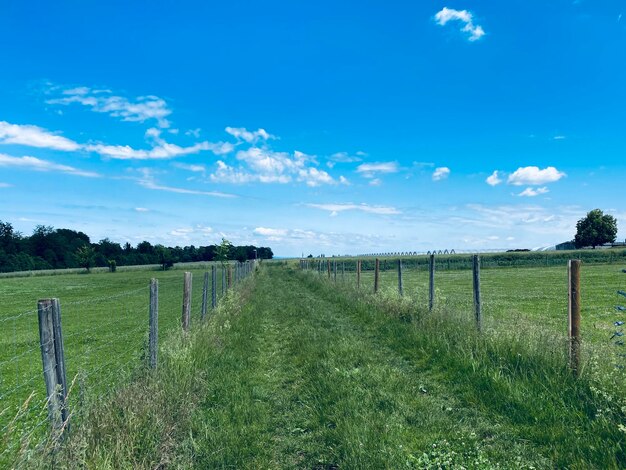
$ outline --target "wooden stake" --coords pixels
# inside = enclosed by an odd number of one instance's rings
[[[211,273],[211,277],[212,289],[211,287],[212,295],[212,309],[215,309],[217,306],[217,267],[214,265],[212,265]]]
[[[398,285],[399,295],[403,297],[403,269],[402,260],[398,258]]]
[[[208,271],[204,273],[204,278],[202,296],[201,317],[201,321],[204,321],[206,317],[208,306],[208,301],[209,279],[209,275]]]
[[[376,258],[375,263],[375,267],[374,288],[374,293],[377,293],[379,288],[380,267],[380,262],[378,258]]]
[[[151,278],[150,289],[149,323],[149,366],[152,370],[157,368],[158,354],[158,280]]]
[[[192,273],[188,272],[184,272],[184,277],[183,305],[182,312],[182,321],[181,321],[183,330],[186,332],[188,331],[190,324],[191,303],[192,283]]]
[[[476,326],[479,332],[482,328],[481,296],[480,277],[480,259],[478,255],[473,255],[473,286],[474,300],[475,314]]]
[[[580,357],[581,335],[580,325],[581,319],[581,305],[580,278],[581,260],[568,260],[568,284],[569,288],[568,315],[568,332],[570,348],[569,353],[570,367],[577,377],[580,370]]]
[[[430,254],[429,273],[429,311],[433,310],[435,298],[435,280],[434,276],[435,272],[435,258],[434,254]]]

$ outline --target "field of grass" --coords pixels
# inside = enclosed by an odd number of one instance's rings
[[[105,272],[10,278],[0,279],[1,304],[0,315],[0,428],[3,438],[0,442],[0,467],[2,462],[2,455],[9,456],[22,444],[39,442],[46,434],[47,416],[38,329],[37,303],[39,299],[56,297],[60,299],[68,382],[75,381],[70,396],[70,408],[81,409],[75,404],[96,400],[101,396],[108,394],[145,360],[144,354],[148,328],[149,283],[151,278],[159,279],[159,326],[161,336],[180,325],[182,307],[183,271],[144,270]],[[199,320],[203,280],[206,266],[201,266],[205,269],[193,269],[193,289],[192,322]],[[218,291],[221,297],[221,269],[218,269]]]
[[[29,309],[39,297],[61,297],[69,377],[83,377],[86,398],[75,392],[74,400],[87,400],[62,451],[55,458],[56,467],[129,468],[405,468],[623,468],[626,464],[626,374],[615,366],[622,351],[608,340],[616,318],[617,290],[625,288],[626,276],[618,265],[583,266],[583,302],[584,366],[579,380],[567,368],[566,339],[567,284],[564,267],[482,269],[484,331],[478,335],[472,323],[471,272],[455,269],[437,271],[435,312],[427,312],[427,273],[422,270],[405,270],[405,297],[397,295],[397,273],[390,268],[382,274],[380,293],[372,296],[373,272],[363,272],[361,290],[356,290],[355,272],[338,273],[337,283],[315,272],[301,272],[291,263],[268,263],[254,279],[247,280],[240,290],[231,292],[208,323],[195,329],[189,338],[179,334],[182,288],[182,272],[141,272],[0,280],[0,285],[13,314],[2,315],[14,330],[2,329],[2,389],[13,373],[11,358],[24,352],[17,362],[32,375],[21,378],[15,367],[16,386],[34,377],[40,400],[43,395],[36,317]],[[146,335],[148,282],[154,276],[160,278],[162,339],[160,369],[155,373],[118,374],[117,364],[140,364]],[[49,465],[50,455],[21,453],[31,467]],[[194,273],[194,316],[199,312],[201,271]],[[41,418],[45,424],[45,408],[36,416],[21,417],[25,432]],[[105,381],[97,382],[90,370],[105,367]],[[115,354],[108,353],[113,343],[121,345]]]

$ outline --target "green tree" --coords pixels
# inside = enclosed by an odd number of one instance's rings
[[[164,271],[173,266],[174,263],[171,251],[171,249],[162,245],[156,245],[155,249],[159,259],[159,263],[161,264],[163,272]]]
[[[578,221],[576,226],[577,232],[574,241],[576,248],[581,248],[585,246],[591,246],[595,249],[596,246],[615,241],[617,233],[617,222],[615,218],[608,214],[604,215],[602,210],[598,209],[594,209],[583,218]]]
[[[216,259],[224,265],[228,260],[230,256],[233,246],[231,242],[224,238],[223,237],[221,243],[216,248]]]
[[[95,251],[91,245],[83,245],[77,249],[76,254],[76,258],[80,266],[85,268],[87,272],[90,272],[90,269],[94,262],[95,255]]]

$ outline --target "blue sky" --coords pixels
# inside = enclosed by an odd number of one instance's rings
[[[82,230],[96,241],[105,238],[135,244],[143,240],[170,245],[211,244],[225,237],[235,243],[271,246],[277,255],[332,254],[441,249],[534,248],[572,239],[576,221],[596,206],[617,217],[621,238],[626,237],[626,210],[621,203],[626,165],[626,3],[615,1],[579,1],[268,2],[114,1],[103,4],[82,1],[18,2],[0,0],[0,187],[0,217],[28,235],[37,224]]]

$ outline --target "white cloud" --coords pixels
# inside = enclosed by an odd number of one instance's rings
[[[217,162],[217,170],[209,176],[212,182],[241,183],[257,182],[266,183],[288,183],[294,180],[305,183],[309,186],[313,187],[325,184],[337,184],[337,181],[324,171],[308,165],[309,162],[315,162],[315,157],[296,151],[292,154],[284,152],[278,152],[265,148],[251,147],[245,150],[238,151],[236,157],[243,165],[237,168],[228,164],[221,160]],[[340,182],[347,184],[345,178]]]
[[[102,156],[108,158],[124,160],[150,160],[169,159],[192,154],[196,154],[202,151],[210,151],[217,155],[223,155],[233,151],[234,147],[231,143],[223,142],[213,143],[205,141],[187,147],[183,147],[169,143],[160,137],[161,130],[154,128],[146,130],[146,138],[150,140],[154,144],[153,148],[148,150],[142,149],[135,149],[127,145],[113,145],[95,144],[85,145],[85,150],[97,153]]]
[[[555,140],[565,140],[566,138],[566,136],[562,135],[557,135],[552,138]]]
[[[94,178],[100,177],[101,175],[97,173],[78,169],[73,167],[56,163],[30,156],[16,157],[3,154],[0,154],[0,167],[8,167],[45,172],[59,172],[79,176]]]
[[[449,176],[451,170],[447,167],[439,167],[437,168],[436,168],[432,175],[432,180],[435,181],[439,181],[445,179]]]
[[[313,167],[308,168],[299,170],[298,173],[298,181],[306,182],[307,186],[314,187],[318,186],[322,184],[334,184],[335,180],[326,172],[322,170],[319,170]]]
[[[501,183],[502,183],[502,179],[499,177],[499,173],[496,169],[486,180],[486,183],[492,186],[495,186]]]
[[[435,19],[439,25],[444,26],[451,21],[459,21],[464,25],[460,30],[469,34],[468,41],[476,41],[485,35],[485,32],[480,25],[475,25],[473,21],[473,14],[466,10],[456,10],[445,7],[435,15]]]
[[[260,128],[255,131],[248,131],[247,129],[243,128],[226,127],[225,130],[226,132],[239,140],[242,140],[248,143],[255,143],[260,140],[266,141],[270,139],[276,139],[276,137],[266,132],[264,129]]]
[[[137,179],[138,184],[144,188],[182,194],[202,195],[223,198],[235,198],[235,195],[221,192],[196,190],[161,185],[156,182],[151,170],[147,168],[143,168],[139,170],[141,172],[142,176]]]
[[[367,178],[374,178],[376,174],[384,174],[395,173],[399,171],[398,164],[397,162],[375,162],[371,163],[363,163],[357,167],[356,172]]]
[[[0,182],[0,188],[8,188],[14,186],[8,183]]]
[[[47,104],[64,105],[79,104],[90,108],[95,112],[108,114],[113,117],[120,117],[123,121],[138,122],[143,122],[151,120],[155,120],[160,128],[168,128],[170,124],[166,117],[173,113],[164,100],[154,95],[140,96],[133,101],[121,96],[112,95],[109,90],[93,90],[87,87],[62,90],[62,97],[47,100]],[[59,88],[53,88],[49,91],[55,91]]]
[[[549,191],[547,187],[541,187],[536,189],[531,187],[529,187],[524,190],[518,194],[518,196],[523,197],[534,197],[539,195],[548,193]]]
[[[134,210],[137,212],[149,212],[149,209],[141,207],[136,207]]]
[[[64,137],[57,135],[37,126],[31,125],[23,125],[11,124],[5,121],[0,121],[0,144],[16,144],[40,148],[47,148],[56,150],[71,151],[79,150],[80,145],[73,141]]]
[[[358,204],[348,203],[326,204],[315,204],[311,203],[306,205],[309,207],[320,209],[325,211],[337,213],[347,211],[361,211],[363,212],[381,215],[393,215],[400,214],[399,210],[393,207],[386,206],[370,205],[364,203]]]
[[[338,152],[331,155],[328,158],[330,162],[337,163],[350,163],[359,162],[363,160],[362,156],[366,156],[365,152],[358,151],[360,152],[356,152],[356,155],[351,155],[346,152]]]
[[[340,176],[339,179],[339,183],[343,185],[347,185],[347,186],[351,185],[350,181],[346,178],[344,176]]]
[[[551,166],[544,169],[540,169],[536,166],[530,166],[526,167],[520,167],[508,177],[508,183],[514,185],[520,186],[521,185],[543,185],[549,183],[555,182],[566,176],[566,174],[557,170],[556,168]]]
[[[372,179],[369,183],[370,186],[374,186],[376,187],[381,186],[382,182],[382,180],[378,178],[374,178],[376,179]]]
[[[278,237],[287,235],[288,231],[287,229],[280,229],[260,227],[258,227],[253,230],[253,233],[259,235],[269,237]]]
[[[204,165],[176,163],[174,163],[173,166],[185,170],[198,173],[205,173],[206,169]]]

